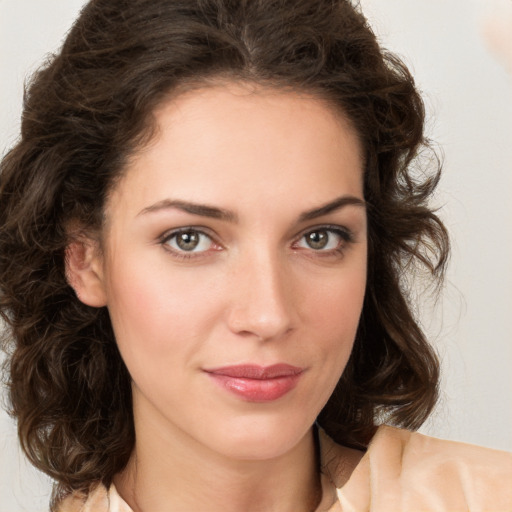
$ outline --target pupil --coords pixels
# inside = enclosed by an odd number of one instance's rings
[[[308,234],[308,244],[311,248],[316,249],[320,249],[324,248],[327,244],[328,240],[328,234],[324,231],[316,231]]]
[[[177,238],[177,244],[181,249],[186,251],[190,251],[197,247],[199,241],[199,237],[197,233],[193,232],[185,232],[179,234]]]

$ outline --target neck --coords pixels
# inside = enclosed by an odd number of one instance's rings
[[[293,448],[284,454],[264,460],[243,460],[217,453],[200,444],[186,433],[178,429],[155,429],[146,421],[136,426],[137,438],[135,448],[127,467],[114,480],[118,492],[135,512],[171,511],[190,512],[200,510],[212,512],[301,512],[313,512],[321,499],[321,489],[313,431],[309,430]]]

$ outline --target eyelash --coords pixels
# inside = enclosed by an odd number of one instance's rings
[[[303,232],[294,244],[295,245],[309,235],[320,232],[326,232],[332,235],[336,235],[340,239],[337,247],[331,249],[325,250],[320,249],[316,250],[312,248],[306,248],[306,250],[311,250],[317,256],[323,257],[342,256],[346,250],[348,245],[354,243],[355,239],[353,233],[347,228],[336,225],[321,225],[309,228]],[[296,248],[296,250],[300,250],[303,248]]]
[[[348,245],[354,243],[354,235],[350,230],[344,227],[329,225],[321,225],[309,228],[300,235],[292,245],[293,249],[297,251],[304,250],[310,250],[316,255],[321,257],[340,256],[344,253]],[[169,242],[180,234],[187,233],[194,233],[206,237],[210,240],[212,245],[216,246],[215,251],[221,250],[222,246],[216,242],[213,236],[200,227],[188,226],[167,232],[159,238],[159,243],[176,258],[184,260],[188,260],[204,256],[209,250],[195,252],[176,249],[169,246]],[[309,248],[296,247],[296,245],[308,235],[322,231],[340,237],[340,242],[336,248],[326,250]]]
[[[184,260],[188,260],[203,256],[206,251],[195,252],[175,249],[169,246],[169,242],[174,238],[181,234],[188,233],[194,233],[206,237],[211,240],[212,245],[215,245],[220,248],[215,250],[219,250],[222,246],[215,241],[212,235],[211,235],[202,228],[191,226],[180,228],[166,233],[160,237],[159,242],[162,246],[176,258]]]

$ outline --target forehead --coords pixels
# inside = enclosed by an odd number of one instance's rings
[[[312,206],[343,193],[362,195],[362,166],[361,147],[357,134],[343,114],[325,101],[310,95],[244,84],[232,83],[193,90],[168,99],[154,112],[155,134],[151,142],[132,157],[118,186],[123,196],[131,195],[130,202],[134,207],[147,208],[149,202],[177,196],[181,199],[231,207],[238,199],[243,198],[245,203],[280,200],[292,196],[310,201]]]

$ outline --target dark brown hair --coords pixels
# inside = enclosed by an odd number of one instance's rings
[[[146,142],[151,134],[151,113],[174,90],[217,78],[244,81],[307,92],[327,100],[347,116],[362,140],[365,159],[364,195],[368,204],[369,255],[367,292],[353,353],[336,390],[318,418],[319,423],[338,442],[354,446],[366,445],[380,420],[415,429],[427,418],[437,400],[438,362],[414,316],[405,278],[417,262],[440,281],[449,251],[445,227],[427,204],[439,180],[440,164],[433,158],[430,175],[421,156],[428,146],[423,133],[425,108],[407,69],[397,58],[381,49],[360,10],[344,0],[94,0],[86,5],[59,52],[33,77],[26,92],[20,140],[2,161],[0,188],[0,310],[7,326],[3,344],[8,353],[9,396],[13,415],[18,419],[19,438],[30,461],[57,481],[59,491],[86,490],[95,480],[109,485],[114,475],[126,465],[134,444],[130,378],[117,349],[107,309],[89,307],[80,302],[66,280],[64,255],[71,223],[92,232],[101,232],[105,200],[129,155]]]

